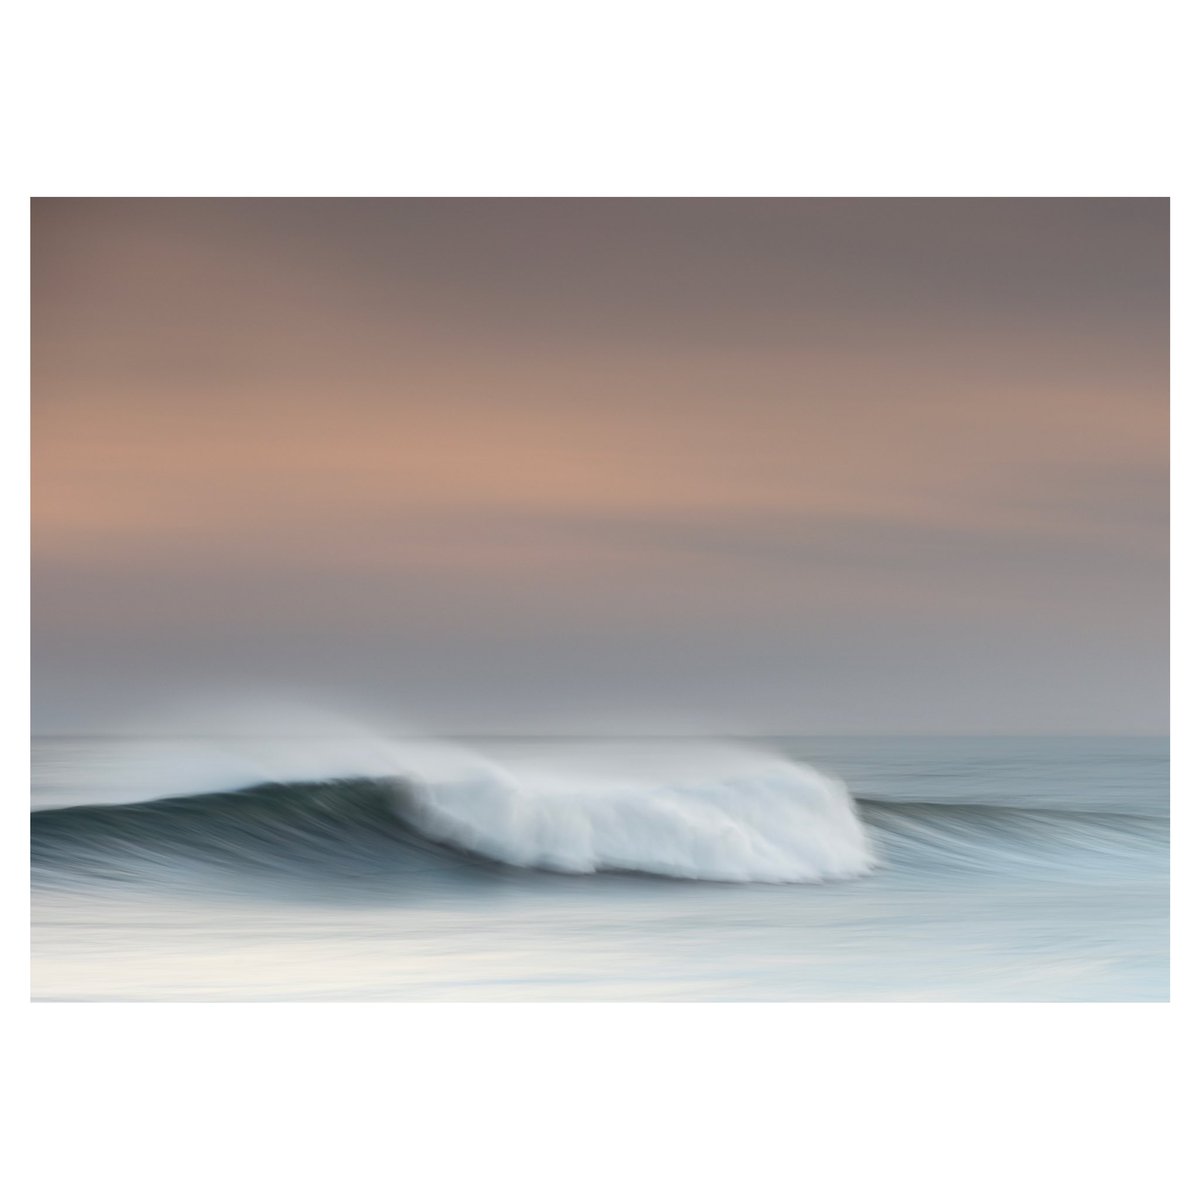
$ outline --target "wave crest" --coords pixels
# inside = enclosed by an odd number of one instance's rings
[[[852,878],[868,872],[876,861],[845,785],[806,766],[770,756],[749,756],[704,779],[603,779],[543,775],[533,778],[492,767],[460,780],[414,782],[409,819],[428,837],[514,866],[573,873],[619,870],[725,882],[809,882]]]

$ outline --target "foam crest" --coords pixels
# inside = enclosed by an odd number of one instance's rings
[[[876,861],[845,785],[804,765],[771,755],[707,746],[636,768],[614,769],[612,764],[547,762],[475,763],[472,770],[451,778],[409,777],[416,799],[408,818],[430,837],[514,866],[574,873],[620,870],[725,882],[808,882],[851,878],[869,871]]]

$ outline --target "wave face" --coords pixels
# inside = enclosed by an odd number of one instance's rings
[[[863,802],[860,810],[888,864],[896,870],[917,869],[942,876],[988,873],[1028,878],[1060,878],[1068,874],[1118,874],[1145,866],[1165,855],[1169,841],[1169,823],[1165,818],[1121,813],[972,804]]]
[[[732,883],[807,883],[854,878],[870,871],[877,861],[853,801],[842,782],[775,754],[714,744],[655,754],[640,750],[498,760],[458,747],[390,747],[390,760],[376,744],[360,762],[374,774],[304,783],[261,782],[239,790],[122,805],[120,783],[108,781],[106,805],[52,807],[32,814],[34,871],[81,869],[93,875],[141,872],[180,856],[228,865],[383,870],[445,861],[446,850],[472,861],[567,874],[626,872]],[[312,768],[312,755],[299,762],[290,747],[286,766],[276,755],[265,776]],[[343,746],[334,755],[343,768],[355,759]],[[239,780],[239,774],[225,763],[214,776]],[[199,778],[214,778],[212,764],[205,764]]]

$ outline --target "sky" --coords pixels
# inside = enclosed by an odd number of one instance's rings
[[[191,697],[267,692],[356,707],[395,724],[449,732],[776,733],[1163,733],[1168,717],[1168,201],[1156,199],[41,199],[32,202],[33,715],[35,732],[104,732]]]

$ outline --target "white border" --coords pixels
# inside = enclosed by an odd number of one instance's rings
[[[10,956],[5,999],[18,1042],[8,1076],[18,1107],[26,1195],[156,1197],[565,1195],[704,1196],[794,1192],[853,1198],[910,1191],[928,1197],[1182,1195],[1185,1030],[1195,1002],[1194,876],[1196,763],[1186,735],[1194,639],[1182,621],[1175,630],[1176,917],[1175,1001],[1168,1005],[29,1006],[21,782],[26,774],[26,512],[8,508],[6,777],[11,785],[5,876]],[[204,5],[26,5],[11,36],[5,112],[15,119],[18,181],[5,198],[6,478],[16,498],[25,493],[27,203],[32,194],[269,195],[1172,195],[1175,203],[1175,395],[1195,395],[1195,204],[1180,86],[1193,70],[1173,5],[879,3],[706,5],[652,2],[320,6],[221,2]],[[1196,611],[1188,547],[1193,404],[1175,409],[1175,612]]]

